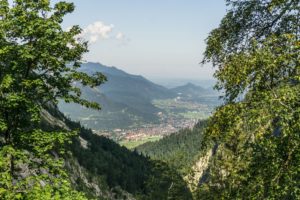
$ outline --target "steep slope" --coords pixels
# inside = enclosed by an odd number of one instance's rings
[[[157,113],[161,111],[150,102],[154,99],[169,98],[176,96],[172,91],[151,82],[141,76],[132,75],[125,72],[114,67],[108,67],[98,63],[86,63],[81,66],[82,67],[78,70],[89,74],[93,74],[97,72],[101,72],[107,77],[108,81],[99,88],[95,88],[93,89],[85,87],[81,87],[83,97],[91,101],[99,102],[102,106],[102,111],[100,112],[87,109],[81,108],[73,104],[67,104],[60,102],[59,107],[63,112],[73,120],[80,121],[85,125],[94,129],[104,129],[125,128],[139,124],[152,123],[158,122]]]
[[[212,161],[215,157],[218,147],[211,141],[206,139],[203,134],[206,126],[207,126],[207,121],[199,121],[194,127],[193,129],[185,129],[164,138],[159,141],[155,142],[149,142],[137,147],[136,150],[144,155],[149,156],[151,159],[156,160],[165,161],[170,166],[177,170],[181,174],[192,192],[195,196],[197,194],[197,190],[201,184],[206,183],[210,176],[209,171],[212,165]],[[202,199],[202,197],[194,197],[194,199]]]
[[[187,175],[190,171],[192,166],[196,163],[202,150],[202,134],[206,124],[206,121],[199,121],[193,129],[184,129],[178,132],[164,138],[156,142],[149,142],[142,145],[136,148],[136,150],[144,155],[150,156],[152,159],[157,160],[165,161],[183,175]]]
[[[125,91],[131,94],[135,94],[147,99],[166,98],[173,95],[169,90],[148,80],[141,76],[129,74],[115,67],[111,67],[105,66],[99,63],[86,63],[81,66],[82,67],[78,70],[90,74],[97,72],[102,72],[107,77],[108,81],[107,83],[101,86],[101,91],[106,94],[107,93],[112,93]]]
[[[90,198],[107,199],[160,199],[162,200],[171,198],[174,199],[191,199],[191,195],[182,178],[176,171],[161,162],[152,161],[145,157],[140,155],[136,152],[132,152],[110,140],[104,137],[93,134],[92,131],[81,127],[79,123],[73,122],[65,117],[57,110],[55,106],[51,106],[43,115],[44,119],[42,123],[42,128],[50,130],[64,129],[73,130],[75,129],[80,131],[79,137],[74,139],[72,144],[67,147],[72,154],[66,157],[66,166],[69,171],[70,176],[75,188],[85,192]]]

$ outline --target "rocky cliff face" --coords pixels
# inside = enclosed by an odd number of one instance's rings
[[[201,179],[206,175],[205,171],[206,172],[209,166],[209,162],[211,158],[213,155],[213,149],[209,149],[207,152],[200,156],[197,162],[192,166],[190,174],[184,177],[185,181],[187,182],[189,186],[191,191],[195,191],[197,188],[197,187],[201,181]]]

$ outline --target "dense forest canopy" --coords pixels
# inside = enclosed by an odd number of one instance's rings
[[[164,162],[151,160],[149,158],[139,154],[135,151],[131,151],[109,139],[92,133],[93,131],[80,127],[80,124],[67,120],[66,121],[69,127],[80,129],[80,137],[88,142],[88,148],[85,148],[81,145],[79,140],[74,140],[72,144],[68,148],[77,160],[79,164],[89,172],[89,176],[88,179],[93,180],[98,179],[99,187],[107,186],[113,190],[120,187],[124,191],[128,192],[134,196],[138,200],[167,199],[182,200],[192,200],[192,195],[184,181],[178,172]],[[81,179],[77,179],[76,188],[94,197],[95,192],[88,188],[86,186]],[[118,198],[123,199],[122,194]]]
[[[177,170],[180,174],[185,176],[189,174],[191,170],[191,168],[199,158],[202,154],[202,143],[203,131],[206,126],[206,121],[200,121],[191,129],[183,129],[177,132],[165,137],[157,142],[148,142],[137,147],[136,150],[144,155],[148,156],[155,160],[160,160],[166,162],[171,167]]]
[[[215,76],[218,80],[217,88],[225,91],[226,104],[218,108],[215,114],[211,118],[205,136],[205,141],[213,141],[219,146],[217,155],[212,159],[209,181],[201,186],[198,195],[209,199],[298,199],[300,195],[299,181],[300,177],[299,171],[300,157],[299,147],[300,141],[299,133],[300,129],[299,119],[300,115],[300,25],[300,0],[263,0],[259,1],[253,0],[228,0],[227,3],[230,9],[222,20],[220,26],[212,31],[207,39],[207,46],[203,63],[212,62],[217,69]]]
[[[63,169],[63,162],[53,155],[63,153],[62,145],[74,135],[75,131],[53,131],[49,132],[41,130],[40,125],[42,111],[52,104],[56,104],[59,98],[69,102],[74,102],[89,107],[99,109],[99,105],[85,100],[80,97],[80,90],[71,84],[76,80],[84,85],[92,87],[101,84],[106,78],[101,74],[89,75],[77,72],[83,53],[87,52],[87,43],[79,40],[74,37],[82,31],[78,26],[74,26],[67,31],[62,30],[61,24],[65,15],[73,11],[75,6],[71,3],[59,2],[52,6],[49,0],[14,0],[12,4],[5,0],[0,0],[0,7],[0,137],[0,195],[1,199],[39,199],[43,198],[70,199],[82,199],[82,195],[72,190],[68,181],[67,175]],[[24,174],[26,168],[30,169],[28,173]]]

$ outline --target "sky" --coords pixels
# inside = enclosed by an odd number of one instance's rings
[[[225,0],[115,0],[66,0],[74,3],[76,8],[74,12],[66,16],[63,23],[64,29],[74,25],[79,25],[84,30],[81,36],[89,41],[89,52],[83,58],[88,61],[99,62],[105,65],[114,66],[127,72],[133,74],[143,75],[148,78],[185,79],[195,79],[204,80],[211,79],[214,69],[209,65],[203,66],[199,64],[203,57],[203,53],[205,49],[205,39],[210,31],[218,26],[226,11]]]

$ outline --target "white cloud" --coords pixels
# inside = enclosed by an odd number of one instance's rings
[[[116,36],[117,41],[118,40],[120,40],[124,39],[124,34],[121,32],[119,32]]]
[[[118,45],[121,46],[127,46],[130,41],[131,41],[130,38],[129,38],[124,34],[125,33],[119,32],[115,35],[115,39],[118,41]]]
[[[90,41],[92,43],[93,43],[97,42],[98,38],[98,36],[96,35],[91,35],[90,38],[89,42]]]
[[[108,25],[104,23],[101,21],[97,21],[93,23],[84,28],[81,34],[75,37],[75,39],[80,40],[87,40],[91,44],[98,42],[99,40],[112,39],[119,41],[118,43],[122,45],[126,45],[130,40],[123,32],[117,32],[115,35],[114,30],[114,25],[112,24]],[[67,32],[69,29],[71,28],[67,28]]]
[[[113,24],[107,25],[100,21],[97,21],[92,24],[88,25],[85,29],[84,27],[82,34],[79,36],[85,38],[90,41],[88,42],[94,43],[101,39],[106,39],[110,38],[110,34],[112,33],[114,26]]]

